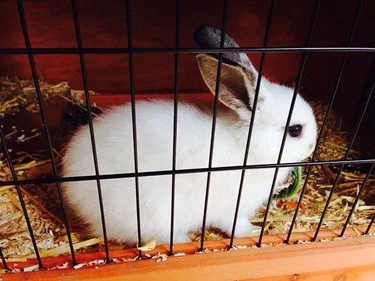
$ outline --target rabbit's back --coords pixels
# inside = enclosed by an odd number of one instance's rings
[[[173,102],[159,101],[136,102],[137,150],[139,172],[172,169],[173,127]],[[124,105],[113,109],[95,120],[94,127],[99,174],[134,173],[134,156],[131,105]],[[180,103],[178,114],[177,169],[208,167],[212,117],[191,105]],[[137,238],[135,179],[131,178],[119,179],[101,180],[103,203],[109,237],[124,241],[135,242]],[[168,242],[170,221],[171,175],[139,177],[141,218],[143,236],[147,238],[156,236],[164,242]],[[202,219],[207,173],[189,174],[176,175],[176,196],[175,223],[177,231],[195,230],[200,224]],[[90,224],[92,234],[100,235],[102,231],[98,195],[95,181],[73,182],[64,184],[64,194],[79,216]],[[87,126],[80,129],[69,144],[64,160],[64,177],[72,176],[95,175],[95,170],[89,128]],[[240,171],[212,173],[212,189],[210,197],[211,217],[223,218],[223,213],[227,213],[228,201],[233,210],[236,196],[235,186],[238,186]],[[243,156],[243,150],[239,154],[231,137],[228,138],[224,123],[218,118],[215,140],[216,148],[213,158],[218,165],[232,165]],[[233,150],[225,153],[222,149]],[[218,207],[221,211],[214,211]]]

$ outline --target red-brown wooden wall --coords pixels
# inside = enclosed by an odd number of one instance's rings
[[[32,47],[77,47],[70,0],[29,0],[23,1]],[[84,47],[127,47],[126,12],[124,1],[116,0],[109,1],[79,0],[79,13]],[[175,0],[132,0],[133,42],[134,47],[174,47],[175,25]],[[306,40],[315,0],[276,0],[276,3],[269,46],[303,46]],[[262,46],[270,1],[261,0],[228,0],[228,32],[243,47]],[[359,0],[322,0],[319,17],[313,38],[312,46],[331,46],[344,45],[350,32]],[[127,55],[86,55],[89,87],[95,91],[107,93],[125,93],[129,92],[128,61]],[[135,92],[173,92],[173,54],[148,54],[134,56]],[[343,53],[335,54],[314,53],[309,55],[303,79],[303,85],[312,97],[328,99],[333,90]],[[335,106],[349,117],[353,115],[374,54],[349,54],[336,105]],[[181,15],[181,47],[196,47],[192,37],[193,31],[202,24],[213,24],[220,27],[223,7],[222,1],[214,0],[182,0]],[[50,82],[68,81],[73,88],[83,88],[78,55],[35,55],[39,77]],[[17,10],[16,1],[0,0],[0,48],[21,48],[25,46]],[[300,60],[300,54],[277,53],[267,55],[264,74],[273,80],[284,83],[289,83],[295,80]],[[194,55],[185,54],[181,56],[179,88],[181,92],[207,91],[197,68]],[[365,0],[361,18],[353,43],[354,46],[375,46],[374,15],[375,1]],[[0,75],[15,75],[25,78],[31,77],[27,55],[1,55],[0,60]],[[260,54],[248,54],[258,69]],[[350,98],[353,102],[347,103]]]

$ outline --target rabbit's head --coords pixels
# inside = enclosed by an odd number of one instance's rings
[[[262,77],[259,92],[251,141],[249,161],[253,163],[275,163],[278,157],[287,119],[293,97],[294,89],[273,83]],[[237,113],[239,120],[235,121],[239,127],[249,127],[251,118],[254,111],[254,104],[258,73],[245,53],[223,53],[222,58],[221,71],[218,100],[232,110]],[[301,96],[297,95],[295,102],[284,148],[281,162],[300,162],[309,156],[315,148],[317,132],[316,120],[311,107]],[[217,55],[197,54],[197,60],[201,74],[210,91],[215,95],[218,63]],[[195,30],[194,37],[200,48],[216,48],[220,47],[221,31],[212,26],[206,25]],[[231,38],[225,35],[224,47],[237,48],[237,43]],[[241,131],[241,140],[246,143],[248,129]]]

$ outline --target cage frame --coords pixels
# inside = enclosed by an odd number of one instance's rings
[[[260,248],[264,243],[264,231],[278,169],[282,167],[308,166],[309,168],[293,218],[290,229],[286,237],[282,238],[283,243],[288,244],[295,240],[292,236],[293,227],[312,167],[318,165],[338,164],[340,168],[331,189],[317,229],[309,240],[317,242],[318,238],[329,236],[330,231],[320,229],[340,175],[345,165],[367,163],[372,165],[364,180],[355,201],[357,203],[375,164],[375,158],[347,160],[349,153],[353,145],[375,88],[375,62],[373,62],[365,90],[365,97],[347,150],[343,159],[328,161],[315,161],[314,157],[319,146],[342,76],[348,54],[353,53],[375,53],[375,47],[352,47],[351,44],[359,21],[364,0],[359,0],[355,18],[350,35],[345,46],[327,47],[309,47],[313,35],[314,27],[319,14],[320,0],[316,0],[312,19],[305,46],[301,47],[267,47],[275,0],[271,0],[263,47],[250,47],[228,48],[224,47],[224,38],[226,31],[228,0],[223,0],[223,11],[221,27],[220,48],[180,48],[180,20],[181,0],[176,0],[175,48],[133,48],[132,40],[131,1],[126,0],[123,7],[126,11],[127,35],[127,48],[102,47],[98,48],[85,48],[82,43],[77,0],[71,0],[77,48],[33,48],[29,36],[22,0],[16,0],[26,48],[0,48],[0,55],[27,55],[35,88],[42,121],[47,139],[54,177],[46,179],[18,180],[14,170],[1,125],[0,130],[0,138],[14,180],[0,182],[0,186],[15,185],[18,194],[33,245],[39,269],[45,269],[33,233],[20,186],[25,185],[47,183],[55,183],[58,191],[70,249],[71,265],[74,266],[78,264],[70,231],[68,219],[61,194],[61,183],[69,181],[79,181],[92,180],[96,181],[99,198],[105,249],[105,260],[108,264],[112,261],[108,246],[100,181],[106,179],[135,178],[138,240],[141,245],[141,232],[139,186],[138,177],[144,177],[166,175],[172,175],[171,190],[171,215],[169,255],[174,256],[176,246],[173,242],[174,214],[175,176],[181,174],[207,172],[207,180],[201,237],[204,237],[209,199],[210,176],[212,172],[242,170],[231,236],[225,247],[231,249],[243,240],[234,239],[238,209],[240,205],[243,177],[248,169],[276,168],[260,236],[256,244]],[[220,167],[213,167],[212,162],[215,134],[215,130],[222,58],[223,53],[261,53],[261,60],[256,88],[255,104],[257,102],[265,57],[267,53],[283,53],[298,52],[304,54],[299,69],[293,95],[277,163],[247,165],[247,155],[251,141],[252,129],[256,112],[252,114],[243,165]],[[57,171],[49,128],[35,64],[34,56],[39,54],[74,54],[79,56],[85,100],[88,111],[90,134],[96,175],[73,177],[59,177]],[[130,88],[130,100],[132,111],[132,120],[135,172],[118,174],[100,174],[95,145],[95,135],[91,113],[90,98],[85,59],[85,54],[128,54],[129,60]],[[136,120],[135,115],[136,110],[134,84],[133,54],[174,54],[174,81],[173,98],[174,102],[172,162],[172,170],[138,172]],[[177,125],[179,90],[179,54],[196,54],[199,53],[218,54],[218,65],[214,103],[208,168],[176,169]],[[312,160],[308,162],[280,163],[286,139],[288,126],[290,122],[296,97],[299,89],[307,55],[313,52],[330,52],[343,54],[334,92],[332,94],[313,155]],[[375,272],[375,264],[367,263],[359,258],[365,255],[369,257],[375,254],[375,239],[365,238],[354,239],[358,242],[346,240],[330,242],[338,245],[334,254],[336,259],[342,261],[343,253],[352,247],[360,252],[351,254],[363,263],[356,263],[352,261],[351,265],[358,267],[366,267],[367,271]],[[353,206],[342,229],[335,237],[341,237],[352,230],[348,227],[351,216],[355,209]],[[310,247],[311,253],[307,251],[306,256],[312,257],[315,251],[323,251],[330,247],[317,243]],[[216,255],[230,256],[233,260],[240,256],[249,256],[253,254],[232,251],[227,254],[217,253]],[[288,252],[290,247],[303,249],[303,245],[292,245],[275,254],[281,260],[284,254]],[[32,275],[47,279],[48,273],[41,277],[38,273],[23,274],[25,280],[32,280]],[[4,270],[10,268],[0,248],[0,256]],[[370,223],[362,232],[366,234],[372,231],[375,213]],[[198,250],[203,251],[206,244],[214,244],[219,242],[206,242],[202,238]],[[145,260],[135,264],[141,274],[142,263],[149,262]],[[241,266],[249,265],[249,259],[244,259]],[[11,274],[3,276],[4,280],[12,280]],[[330,268],[343,270],[348,267],[339,267],[337,265]],[[187,261],[182,262],[188,264],[195,261],[189,257]],[[209,270],[210,263],[201,265]],[[137,255],[142,258],[143,254],[140,250]],[[112,267],[128,265],[113,264]],[[120,271],[126,276],[126,269]],[[259,253],[267,250],[259,248]],[[362,250],[363,244],[368,245]],[[293,237],[300,235],[293,233]],[[233,262],[229,259],[225,263]],[[70,270],[73,277],[74,270]],[[294,259],[299,259],[295,254]]]

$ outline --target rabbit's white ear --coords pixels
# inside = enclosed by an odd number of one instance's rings
[[[254,68],[254,72],[253,72],[238,65],[233,65],[222,61],[220,81],[219,94],[218,100],[226,106],[237,112],[241,119],[248,121],[251,113],[254,99],[257,74]],[[206,84],[212,93],[215,95],[218,61],[216,58],[205,54],[199,54],[196,56],[201,74]]]

